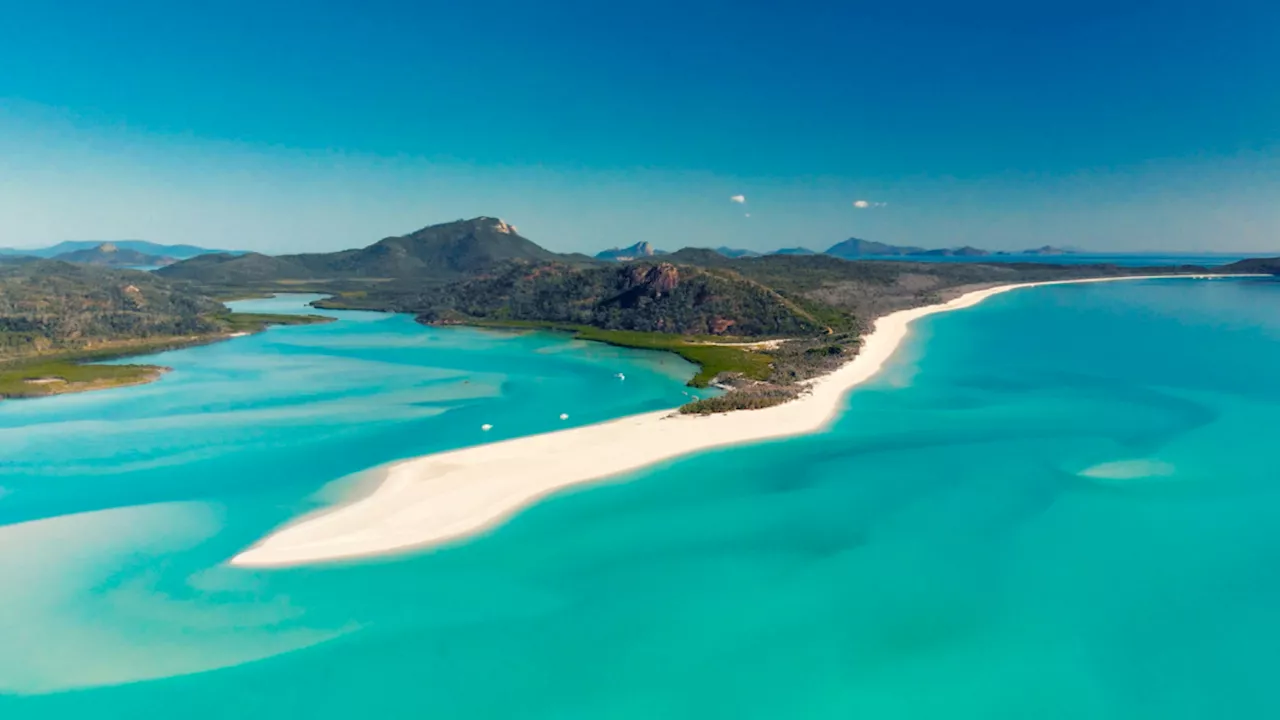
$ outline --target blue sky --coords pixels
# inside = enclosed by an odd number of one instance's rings
[[[458,2],[19,2],[0,2],[0,245],[31,246],[67,239],[132,238],[276,251],[347,248],[437,222],[483,214],[503,217],[548,248],[585,251],[647,239],[661,247],[732,245],[759,249],[799,245],[822,248],[852,235],[886,242],[1013,249],[1052,243],[1115,251],[1142,249],[1280,251],[1280,10],[1275,3],[1162,1],[827,3],[664,2],[635,3],[487,0]]]

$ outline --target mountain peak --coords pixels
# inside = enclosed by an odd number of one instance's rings
[[[480,216],[465,222],[469,224],[482,227],[487,227],[497,232],[508,234],[517,235],[518,233],[516,226],[509,224],[500,218],[488,216]]]
[[[910,246],[898,246],[854,237],[850,238],[834,245],[826,251],[826,254],[847,259],[851,259],[866,256],[895,256],[921,254],[925,252],[925,248]]]

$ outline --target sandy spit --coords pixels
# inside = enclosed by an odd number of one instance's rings
[[[705,416],[680,415],[669,410],[630,416],[597,424],[423,456],[389,465],[383,482],[370,494],[346,504],[301,518],[231,559],[233,566],[276,567],[347,559],[419,548],[472,535],[494,526],[535,501],[562,488],[630,472],[649,465],[708,449],[815,432],[826,428],[841,411],[848,392],[878,374],[907,336],[911,322],[926,316],[970,307],[994,295],[1026,287],[1149,278],[1144,275],[1005,285],[971,292],[945,303],[895,312],[878,318],[855,359],[829,374],[810,381],[810,391],[796,400],[770,408]]]

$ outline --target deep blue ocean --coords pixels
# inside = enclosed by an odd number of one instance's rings
[[[372,561],[282,570],[229,569],[224,560],[289,518],[359,489],[361,471],[392,459],[680,404],[692,368],[671,356],[626,351],[545,334],[511,335],[418,326],[408,317],[344,312],[333,324],[289,328],[155,357],[175,371],[147,386],[0,405],[0,718],[591,718],[1148,719],[1280,717],[1280,476],[1273,455],[1280,391],[1280,281],[1180,279],[1042,287],[999,295],[974,308],[925,318],[885,372],[849,396],[846,411],[827,433],[697,455],[551,497],[485,536],[444,548]],[[297,308],[298,298],[277,298],[245,309]]]

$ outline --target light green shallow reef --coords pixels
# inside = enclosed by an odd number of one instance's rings
[[[599,718],[1139,719],[1280,718],[1280,480],[1275,451],[1280,423],[1280,282],[1164,280],[1037,288],[996,296],[977,307],[924,320],[888,370],[849,397],[846,410],[829,433],[699,455],[551,498],[484,537],[433,551],[361,563],[281,570],[233,570],[222,563],[237,550],[324,498],[358,490],[360,474],[314,496],[327,483],[395,458],[478,442],[481,422],[509,436],[679,404],[691,369],[675,359],[574,343],[545,334],[516,337],[416,327],[408,318],[345,313],[337,324],[292,328],[156,358],[177,370],[155,385],[0,406],[0,718]]]

